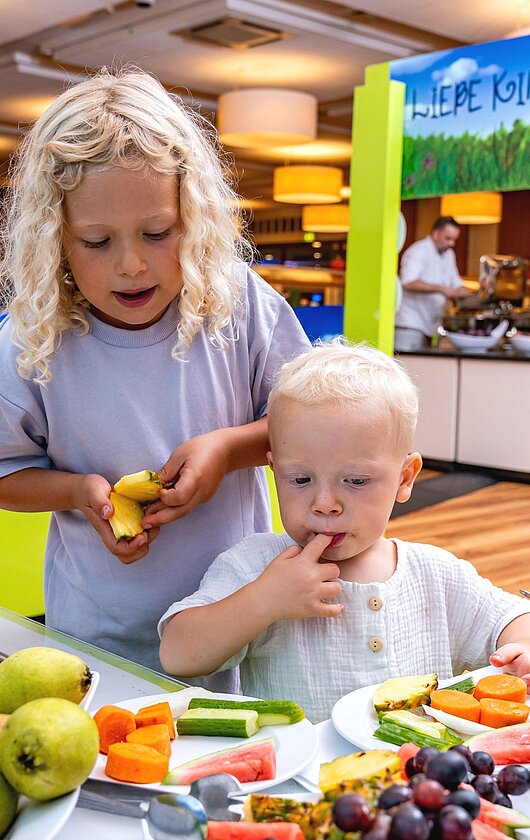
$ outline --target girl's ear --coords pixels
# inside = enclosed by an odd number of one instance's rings
[[[400,482],[396,497],[396,501],[400,503],[404,503],[410,498],[415,480],[422,467],[422,459],[419,453],[413,452],[407,456],[402,468]]]
[[[272,452],[270,451],[269,450],[266,454],[267,461],[268,465],[272,471],[274,471],[273,460]]]

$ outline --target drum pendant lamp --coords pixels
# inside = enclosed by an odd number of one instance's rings
[[[311,94],[283,89],[254,88],[237,90],[221,94],[218,99],[217,125],[221,141],[226,145],[243,148],[252,148],[282,146],[307,143],[315,139],[317,134],[317,98]]]
[[[286,203],[305,204],[329,204],[340,203],[342,199],[340,193],[343,183],[343,174],[341,168],[329,166],[303,165],[277,167],[274,171],[273,182],[273,197],[275,201]]]
[[[460,224],[479,224],[498,223],[502,217],[502,194],[493,192],[477,192],[473,193],[462,193],[443,195],[441,199],[441,216],[451,216]]]

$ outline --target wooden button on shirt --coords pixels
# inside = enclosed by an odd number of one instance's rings
[[[380,652],[383,647],[383,641],[378,637],[374,636],[369,639],[368,645],[370,649],[374,652]]]
[[[379,596],[375,595],[368,600],[368,605],[371,610],[376,611],[380,610],[383,604],[382,600]]]

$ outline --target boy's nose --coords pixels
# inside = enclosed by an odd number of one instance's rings
[[[324,491],[318,494],[313,501],[312,509],[314,513],[325,515],[339,515],[342,511],[342,506],[337,498],[333,494]]]

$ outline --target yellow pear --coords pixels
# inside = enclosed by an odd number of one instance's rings
[[[18,802],[18,794],[0,773],[0,837],[2,837],[13,821],[16,814]]]
[[[24,648],[0,662],[0,714],[10,714],[26,702],[42,697],[60,697],[79,704],[91,686],[92,672],[82,659],[74,655],[54,648],[38,647]]]

